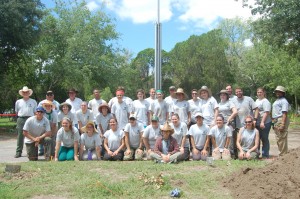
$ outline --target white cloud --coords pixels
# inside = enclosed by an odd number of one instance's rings
[[[160,22],[167,22],[172,18],[177,21],[183,24],[197,28],[202,29],[213,29],[219,19],[224,18],[233,18],[237,16],[244,18],[248,18],[251,17],[251,12],[249,8],[242,8],[242,1],[230,0],[160,0]],[[157,0],[98,0],[98,2],[104,2],[107,8],[112,11],[123,20],[130,20],[134,23],[154,23],[157,19]],[[249,0],[250,4],[253,4],[254,0]]]
[[[155,22],[157,19],[157,1],[155,0],[109,0],[111,1],[106,1],[106,4],[107,8],[113,11],[122,19],[127,19],[132,20],[133,23],[144,23]],[[170,20],[172,16],[171,8],[170,4],[171,0],[163,0],[161,1],[160,2],[160,21],[162,22]]]
[[[86,7],[91,11],[98,9],[100,6],[94,1],[90,1],[92,2],[87,3]]]

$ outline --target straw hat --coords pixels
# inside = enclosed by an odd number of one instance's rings
[[[51,109],[55,109],[55,105],[52,103],[53,102],[49,100],[45,100],[42,104],[43,108],[45,109],[47,108],[44,106],[49,105],[53,108]]]
[[[96,129],[93,121],[88,121],[86,125],[83,127],[81,129],[82,132],[87,132],[87,127],[88,125],[92,125],[94,130],[94,133],[97,133],[97,129]]]
[[[28,88],[29,87],[25,86],[20,90],[19,89],[19,93],[22,97],[23,96],[23,92],[29,92],[29,96],[31,96],[33,92],[33,90]]]
[[[108,109],[108,113],[110,113],[110,109],[107,103],[105,102],[103,102],[98,108],[98,110],[101,114],[102,112],[102,108],[105,107]]]
[[[226,94],[228,98],[229,96],[229,92],[228,94],[227,90],[224,89],[222,90],[218,93],[219,97],[221,94]]]
[[[275,90],[274,89],[274,94],[277,90],[278,91],[285,93],[286,91],[286,89],[282,86],[277,86]]]
[[[168,122],[167,121],[161,129],[162,132],[169,131],[171,132],[171,136],[174,132],[174,129],[170,126]]]
[[[68,103],[64,102],[60,104],[59,109],[60,111],[64,111],[62,109],[64,105],[67,105],[69,109],[69,112],[72,108],[72,106]]]
[[[203,86],[199,89],[198,93],[200,97],[201,95],[199,94],[203,91],[207,91],[208,93],[208,98],[212,96],[211,90],[210,89],[209,90],[207,86]]]
[[[186,99],[189,97],[187,95],[182,88],[178,88],[176,92],[174,93],[179,94],[184,94],[184,98]]]

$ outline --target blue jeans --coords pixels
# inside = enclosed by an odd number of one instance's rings
[[[266,128],[262,129],[259,127],[260,123],[257,123],[256,127],[259,131],[260,140],[262,141],[262,157],[268,158],[269,156],[270,145],[269,140],[269,134],[271,127],[271,122],[267,123],[265,123],[265,127]],[[260,144],[258,149],[260,150]]]

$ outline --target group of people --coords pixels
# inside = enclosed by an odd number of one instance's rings
[[[278,85],[274,91],[277,98],[272,107],[266,96],[265,89],[257,88],[257,100],[255,101],[250,97],[244,96],[242,88],[235,88],[235,95],[232,94],[233,88],[229,85],[218,93],[220,100],[219,104],[207,86],[203,86],[198,90],[194,88],[191,92],[192,99],[188,100],[188,96],[181,87],[177,89],[172,85],[169,89],[170,95],[164,99],[164,93],[160,90],[150,89],[148,98],[145,98],[145,90],[139,89],[136,93],[137,99],[133,100],[125,95],[125,87],[117,87],[116,96],[107,102],[101,98],[100,92],[97,88],[93,92],[94,98],[88,102],[82,100],[76,96],[78,92],[72,88],[67,92],[69,97],[66,101],[60,104],[55,100],[53,91],[46,91],[46,99],[38,103],[30,97],[34,91],[25,86],[18,92],[23,98],[16,101],[15,108],[18,117],[17,122],[18,139],[15,158],[21,157],[24,143],[25,142],[27,153],[29,160],[38,160],[39,155],[44,155],[46,160],[54,159],[55,161],[74,160],[135,160],[152,159],[159,163],[170,163],[187,160],[205,160],[210,155],[216,160],[220,159],[228,160],[232,158],[245,159],[256,159],[260,154],[264,158],[268,158],[270,146],[269,139],[269,132],[272,125],[275,133],[280,155],[287,153],[287,139],[289,120],[287,114],[290,106],[285,98],[286,89]]]

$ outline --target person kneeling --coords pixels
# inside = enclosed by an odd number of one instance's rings
[[[257,159],[258,157],[258,153],[257,151],[259,143],[259,133],[257,129],[255,127],[252,116],[247,116],[245,120],[245,127],[241,128],[238,134],[237,139],[237,147],[239,151],[238,158],[241,160],[246,159],[248,160],[253,159]]]
[[[180,154],[181,154],[179,151],[179,147],[177,142],[176,139],[171,136],[174,132],[174,129],[172,129],[168,122],[161,128],[162,133],[162,137],[159,137],[156,141],[154,149],[154,152],[151,152],[150,155],[157,163],[163,162],[161,163],[173,163],[177,162],[177,159]]]
[[[93,121],[89,121],[85,126],[81,128],[81,133],[82,131],[80,142],[80,150],[79,152],[80,156],[79,156],[81,160],[100,160],[100,147],[102,142],[99,134],[98,134]]]

